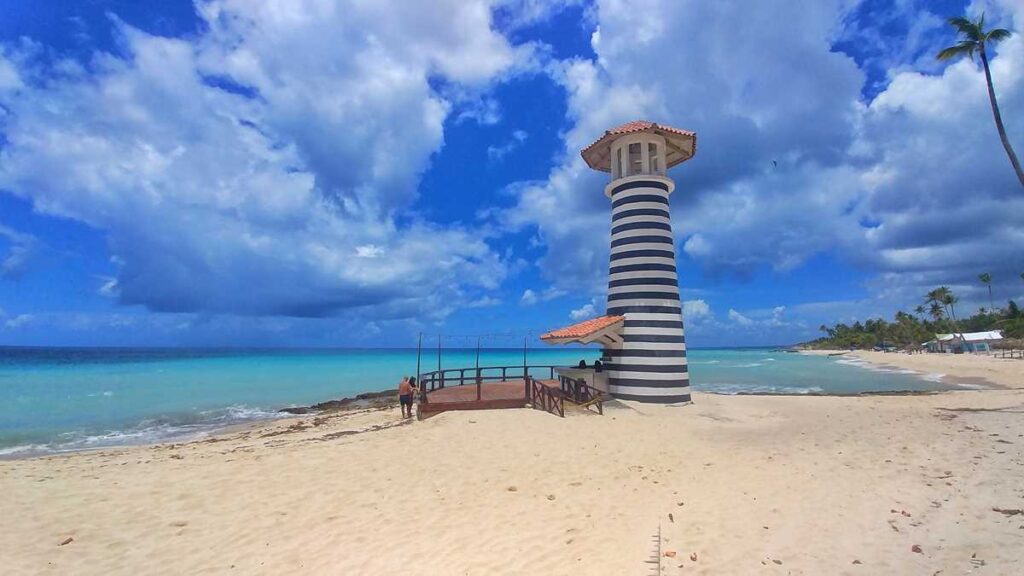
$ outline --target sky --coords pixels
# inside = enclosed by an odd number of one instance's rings
[[[862,320],[916,307],[926,291],[944,283],[961,297],[961,312],[989,304],[978,274],[989,272],[996,301],[1024,300],[1024,196],[997,137],[980,65],[967,59],[940,64],[933,55],[957,41],[946,17],[985,14],[987,23],[1016,33],[991,53],[992,74],[1010,141],[1024,155],[1024,5],[1015,0],[754,0],[716,3],[699,0],[437,0],[430,2],[339,0],[0,1],[0,256],[0,345],[150,346],[412,346],[420,333],[442,334],[453,347],[489,333],[484,345],[513,346],[550,329],[604,313],[610,206],[602,191],[608,175],[587,169],[578,152],[609,128],[639,118],[698,132],[698,154],[669,174],[677,183],[671,202],[688,344],[692,347],[780,345],[816,338],[820,324]]]

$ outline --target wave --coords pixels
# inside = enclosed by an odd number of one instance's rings
[[[694,389],[702,392],[726,395],[754,394],[765,395],[792,395],[823,394],[825,389],[817,386],[803,387],[776,385],[738,384],[711,383],[709,384],[693,385]]]
[[[845,358],[836,361],[836,363],[855,367],[879,373],[898,373],[916,375],[917,371],[895,368],[891,368],[882,366],[856,358]]]
[[[750,368],[763,366],[765,364],[758,362],[752,362],[752,363],[732,365],[728,366],[730,368]]]
[[[878,373],[901,374],[917,376],[925,379],[929,379],[926,375],[922,375],[920,372],[910,369],[890,367],[874,364],[870,362],[856,358],[839,359],[835,362],[838,364],[848,365]]]
[[[88,397],[96,397],[100,396],[107,397],[111,397],[114,395],[113,391],[106,391],[87,394]]]
[[[188,441],[203,437],[229,426],[251,422],[287,417],[287,414],[240,405],[235,405],[221,409],[209,410],[192,413],[147,418],[128,428],[121,430],[91,431],[78,430],[58,434],[52,441],[44,443],[32,443],[0,448],[0,458],[11,458],[90,450],[132,445],[142,445],[173,441]]]

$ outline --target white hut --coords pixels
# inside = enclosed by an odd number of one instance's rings
[[[1002,335],[1000,331],[991,331],[947,334],[937,334],[935,339],[922,344],[929,352],[940,353],[986,352],[991,351],[991,345],[995,342],[1002,340]]]

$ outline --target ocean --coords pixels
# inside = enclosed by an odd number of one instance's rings
[[[402,376],[416,374],[416,349],[272,349],[32,348],[0,347],[0,457],[12,457],[192,438],[234,424],[280,417],[279,408],[304,405],[395,387]],[[849,394],[865,392],[939,390],[958,387],[940,381],[940,377],[868,365],[852,359],[793,354],[765,349],[695,349],[687,351],[694,390],[727,394]],[[527,350],[529,365],[575,365],[581,358],[591,362],[601,355],[597,349],[569,348],[540,348]],[[489,349],[481,351],[480,366],[523,365],[523,349]],[[441,362],[443,368],[473,367],[476,350],[444,349]],[[423,352],[421,372],[437,369],[436,350]]]

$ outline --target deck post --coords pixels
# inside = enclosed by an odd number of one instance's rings
[[[528,375],[527,352],[528,340],[528,336],[524,337],[523,359],[524,377],[524,381]]]
[[[417,386],[421,391],[422,400],[425,401],[426,395],[425,388],[421,380],[421,376],[420,372],[421,368],[422,335],[420,331],[418,335],[417,348],[416,373],[416,380]]]
[[[442,368],[441,359],[442,335],[438,333],[438,350],[437,348],[438,356],[438,373],[441,379],[440,386],[442,389],[444,386],[445,377]]]

